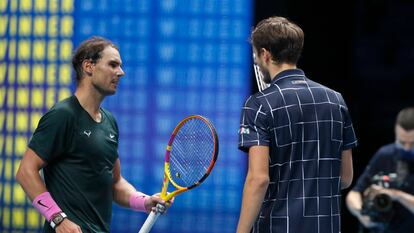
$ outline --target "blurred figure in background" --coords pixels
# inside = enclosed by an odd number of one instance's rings
[[[348,194],[346,198],[346,203],[350,211],[361,223],[361,232],[368,228],[368,232],[377,233],[405,233],[414,230],[414,107],[408,107],[400,111],[397,117],[395,125],[395,142],[384,146],[379,149],[370,161],[364,172],[359,178],[354,188]]]
[[[352,149],[357,143],[348,109],[341,94],[307,78],[302,70],[298,69],[296,65],[302,51],[304,40],[304,33],[300,27],[283,17],[271,17],[258,23],[252,32],[251,39],[256,64],[260,67],[264,82],[270,84],[267,88],[249,97],[242,110],[239,135],[239,148],[248,153],[248,171],[244,186],[241,211],[237,229],[238,233],[258,232],[269,233],[337,233],[341,232],[340,216],[341,208],[341,189],[350,186],[353,176]]]

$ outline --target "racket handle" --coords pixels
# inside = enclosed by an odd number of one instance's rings
[[[140,233],[147,233],[149,232],[156,221],[158,217],[161,213],[157,211],[155,212],[153,211],[152,210],[144,223],[141,228],[139,232]],[[157,208],[158,207],[159,204],[157,204]],[[161,207],[162,209],[162,204]]]

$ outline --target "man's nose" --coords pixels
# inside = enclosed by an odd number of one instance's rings
[[[117,76],[120,77],[124,76],[125,74],[125,73],[121,67],[120,66],[118,73],[117,71]]]

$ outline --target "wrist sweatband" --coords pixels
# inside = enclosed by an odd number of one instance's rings
[[[50,222],[51,219],[53,215],[62,211],[57,204],[53,199],[49,192],[44,192],[35,197],[32,203],[35,208],[46,218],[46,220]]]
[[[145,207],[145,201],[151,197],[143,193],[139,192],[136,192],[131,195],[129,200],[130,208],[132,208],[134,210],[143,212],[147,212],[147,211]]]

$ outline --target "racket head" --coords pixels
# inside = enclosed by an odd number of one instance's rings
[[[198,115],[191,115],[182,120],[175,128],[171,136],[168,144],[165,158],[164,177],[164,183],[162,195],[166,201],[167,200],[180,193],[193,188],[201,184],[208,176],[212,170],[218,157],[219,143],[217,133],[212,123],[205,117]],[[169,181],[177,190],[167,195],[165,183]]]

